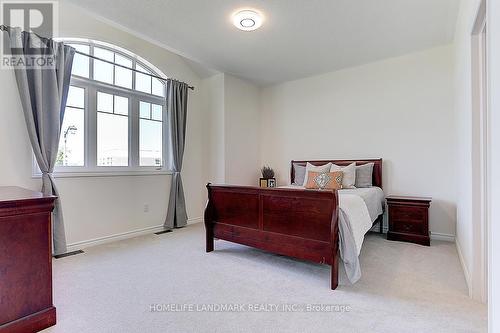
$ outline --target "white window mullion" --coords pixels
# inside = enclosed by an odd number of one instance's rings
[[[136,88],[136,72],[134,71],[132,75],[132,90],[135,90]],[[133,63],[132,64],[132,68],[135,69],[136,69],[136,60],[134,59],[132,59]]]
[[[95,170],[97,166],[97,106],[97,102],[96,98],[97,94],[97,90],[93,86],[89,86],[88,89],[88,125],[89,123],[88,130],[88,165],[91,170]]]
[[[94,59],[89,57],[89,79],[92,80],[93,80],[94,76]],[[94,48],[92,44],[88,45],[90,46],[89,52],[93,57],[94,52]]]
[[[130,140],[129,144],[130,150],[129,155],[130,153],[130,159],[131,167],[135,169],[139,169],[139,100],[135,98],[130,98]]]
[[[90,88],[85,86],[85,97],[84,120],[84,124],[85,128],[84,135],[84,168],[88,169],[92,167],[90,159],[90,138],[91,134],[90,115],[89,111],[90,109],[89,105],[90,101]]]

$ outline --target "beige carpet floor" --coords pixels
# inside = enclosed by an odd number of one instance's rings
[[[378,234],[367,234],[361,255],[362,279],[354,285],[349,285],[342,271],[340,287],[335,292],[329,289],[330,267],[275,255],[224,241],[216,241],[216,251],[208,254],[204,250],[204,229],[202,224],[195,224],[168,234],[145,236],[86,249],[86,254],[54,260],[54,302],[57,308],[58,324],[44,332],[76,333],[81,332],[356,332],[485,332],[487,327],[487,311],[485,306],[469,299],[454,243],[434,241],[431,247],[388,241]],[[222,310],[223,306],[234,311],[211,312],[206,310]],[[153,304],[160,305],[154,309],[163,311],[151,311]]]

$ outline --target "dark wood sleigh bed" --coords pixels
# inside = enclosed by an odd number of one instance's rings
[[[206,252],[214,251],[214,238],[225,240],[257,248],[274,253],[325,264],[331,265],[331,290],[337,289],[338,283],[339,254],[338,199],[338,194],[336,190],[315,190],[276,188],[264,188],[248,186],[215,185],[207,183],[208,199],[204,217],[206,232]],[[331,162],[338,165],[344,166],[354,162],[358,165],[374,163],[373,174],[373,185],[382,188],[382,159],[369,159],[365,160],[337,160],[291,161],[291,183],[295,178],[293,164],[304,165],[308,162],[314,165],[321,165]],[[382,214],[373,224],[379,223],[382,232]]]

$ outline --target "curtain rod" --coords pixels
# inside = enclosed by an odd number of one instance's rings
[[[159,76],[146,72],[126,66],[101,58],[76,50],[75,49],[75,53],[91,58],[111,64],[126,69],[145,75],[147,75],[163,81],[169,80],[163,77]],[[5,31],[7,31],[8,27],[4,25],[0,25],[0,30]],[[194,86],[188,86],[189,89],[194,90]]]

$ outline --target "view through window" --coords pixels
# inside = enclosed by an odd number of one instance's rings
[[[148,74],[159,75],[136,56],[108,45],[102,45],[91,42],[66,42],[78,51],[100,59],[76,53],[73,62],[72,75],[61,133],[56,165],[56,172],[87,171],[146,170],[161,170],[164,165],[165,150],[166,116],[165,82]]]

